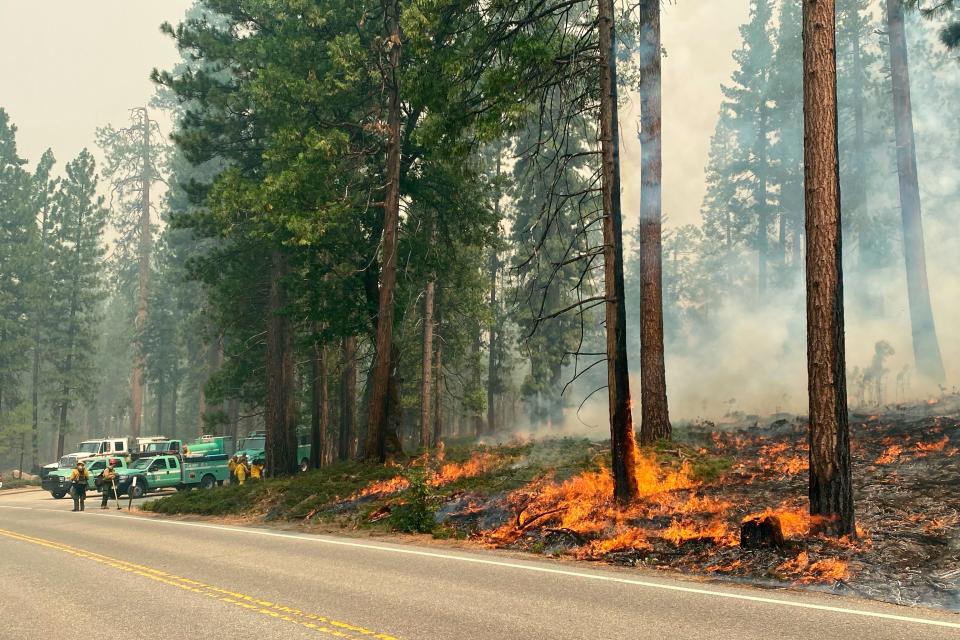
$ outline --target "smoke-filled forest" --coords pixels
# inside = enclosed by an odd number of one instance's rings
[[[201,0],[159,26],[180,62],[149,69],[154,95],[93,132],[94,145],[72,158],[22,156],[14,114],[5,110],[2,96],[19,88],[0,84],[0,468],[20,480],[76,451],[80,441],[123,436],[205,442],[224,435],[231,452],[262,433],[263,482],[227,486],[148,501],[144,511],[282,520],[327,531],[381,529],[476,541],[484,546],[724,577],[805,585],[902,604],[960,608],[957,538],[960,429],[960,288],[955,247],[960,211],[960,5],[952,0],[751,0],[722,87],[706,156],[685,159],[702,170],[704,193],[698,209],[669,210],[663,177],[671,111],[662,91],[672,52],[699,45],[661,38],[663,12],[683,13],[688,2],[590,0]],[[685,69],[683,83],[699,83],[697,69]]]

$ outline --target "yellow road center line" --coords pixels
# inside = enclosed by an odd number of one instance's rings
[[[380,640],[400,640],[393,636],[373,631],[354,625],[296,609],[173,574],[168,572],[113,558],[58,542],[42,539],[11,531],[0,529],[0,535],[19,541],[33,544],[96,562],[129,573],[150,579],[157,582],[209,597],[275,619],[291,623],[327,635],[340,638],[348,638],[360,636]]]

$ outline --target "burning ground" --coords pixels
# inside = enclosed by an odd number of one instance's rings
[[[807,457],[805,420],[785,418],[734,425],[696,424],[678,430],[676,442],[642,452],[637,462],[642,498],[627,509],[611,503],[612,485],[605,465],[610,451],[604,445],[583,440],[550,440],[479,448],[456,447],[389,468],[343,463],[296,478],[173,496],[146,506],[161,513],[243,514],[256,519],[291,521],[328,529],[429,532],[438,538],[465,538],[485,546],[705,575],[715,578],[773,585],[797,585],[911,605],[922,604],[960,610],[960,419],[960,396],[950,396],[924,405],[897,408],[881,415],[854,417],[851,426],[859,537],[834,541],[814,535],[806,508]],[[778,534],[749,549],[741,545],[741,526],[746,521],[774,524]]]

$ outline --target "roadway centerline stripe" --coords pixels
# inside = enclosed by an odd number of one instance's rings
[[[888,620],[907,623],[960,629],[960,622],[915,617],[813,603],[800,602],[768,597],[667,584],[557,568],[482,558],[466,555],[457,555],[392,546],[364,543],[322,536],[310,536],[269,531],[255,528],[238,527],[104,513],[92,513],[93,516],[100,517],[134,519],[138,522],[190,527],[311,542],[329,545],[408,555],[514,569],[518,570],[636,586],[640,587],[788,607]],[[38,508],[26,508],[37,511],[64,512],[60,509]]]
[[[114,558],[68,545],[11,531],[0,529],[0,536],[45,547],[70,554],[77,557],[94,561],[116,569],[144,577],[155,581],[219,600],[264,615],[302,626],[314,631],[341,638],[355,638],[359,636],[379,640],[399,640],[393,636],[376,632],[351,624],[330,619],[326,617],[305,612],[269,601],[218,587],[167,572]]]

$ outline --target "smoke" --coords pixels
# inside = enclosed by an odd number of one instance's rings
[[[872,232],[882,237],[879,246],[860,246],[857,229],[844,229],[846,352],[849,406],[855,411],[876,409],[876,383],[869,375],[879,374],[883,404],[923,400],[955,390],[960,374],[960,324],[956,323],[960,293],[956,241],[960,188],[960,132],[955,119],[955,101],[960,92],[960,66],[936,40],[940,25],[908,17],[913,101],[930,292],[947,381],[943,388],[924,381],[916,374],[902,248],[899,195],[890,117],[890,91],[885,37],[877,34],[867,44],[879,58],[873,69],[878,94],[867,97],[874,111],[871,127],[882,140],[871,142],[867,198]],[[756,290],[757,253],[745,248],[717,262],[699,265],[701,270],[734,275],[740,286],[725,290],[707,290],[697,299],[699,320],[684,320],[690,309],[667,310],[666,368],[671,417],[675,423],[700,419],[737,421],[779,413],[807,413],[806,327],[802,255],[788,282],[773,283],[761,299]],[[685,178],[670,177],[671,155],[665,154],[664,196],[665,234],[676,232],[679,222],[689,223],[692,199],[700,197],[710,134],[695,106],[670,104],[670,57],[665,61],[664,150],[674,150],[673,165],[683,167]],[[588,382],[571,387],[563,425],[522,427],[524,435],[579,435],[595,438],[608,437],[606,393],[595,393],[580,407],[585,397],[596,389],[597,376]],[[639,211],[639,179],[639,154],[628,136],[637,108],[629,103],[621,114],[624,137],[625,213]],[[628,322],[635,421],[639,422],[639,310],[634,300]],[[685,90],[711,102],[712,124],[721,98],[710,81],[702,89],[690,89],[704,82],[699,74],[682,73]],[[893,351],[881,360],[875,360],[878,344],[885,341]],[[691,125],[681,132],[669,126],[689,116]],[[849,143],[852,133],[841,125],[842,144]],[[667,277],[676,276],[668,259],[665,265]],[[705,75],[711,80],[717,69],[709,66]],[[634,280],[627,296],[637,298]],[[852,180],[844,167],[844,185]],[[637,248],[628,241],[627,256]],[[802,121],[793,134],[802,136]],[[724,55],[739,45],[735,40]]]

